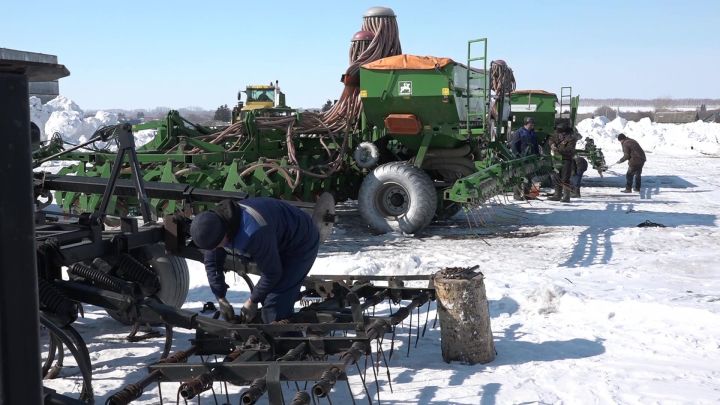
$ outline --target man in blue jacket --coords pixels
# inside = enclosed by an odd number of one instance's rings
[[[511,147],[516,156],[524,156],[534,154],[539,154],[539,149],[537,136],[534,130],[535,122],[533,117],[526,116],[524,120],[524,125],[516,131],[511,142]]]
[[[533,117],[526,116],[523,122],[523,126],[511,134],[510,147],[513,153],[518,157],[533,154],[539,154],[539,149],[537,136],[534,130],[535,121]],[[522,186],[514,186],[514,200],[534,199],[529,196],[532,183],[532,176],[527,176]]]
[[[262,302],[261,319],[266,323],[287,319],[293,312],[294,303],[298,300],[302,282],[310,270],[316,258],[320,240],[318,231],[310,216],[296,207],[280,200],[269,198],[251,198],[238,203],[228,200],[223,201],[213,210],[200,213],[192,222],[190,233],[195,245],[204,250],[204,262],[210,286],[220,305],[220,310],[225,320],[235,320],[234,309],[225,297],[228,287],[223,276],[227,249],[256,263],[261,274],[260,279],[241,309],[246,322],[252,321],[257,313],[258,304]]]

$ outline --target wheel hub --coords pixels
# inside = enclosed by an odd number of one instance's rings
[[[377,205],[381,212],[386,216],[396,217],[405,214],[409,208],[410,198],[405,188],[398,184],[394,183],[391,183],[384,186],[378,194]]]

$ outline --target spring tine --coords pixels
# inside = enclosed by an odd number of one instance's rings
[[[363,379],[366,379],[367,375],[367,367],[368,357],[366,354],[365,359],[363,374]]]
[[[438,312],[439,312],[437,308],[436,307],[436,312],[433,324],[432,329],[435,329],[437,323],[438,317]]]
[[[415,348],[417,348],[420,336],[420,307],[418,307],[417,310],[417,332],[415,344]]]
[[[409,317],[409,328],[408,335],[407,352],[406,357],[409,357],[411,343],[412,331],[412,312]]]
[[[370,405],[372,405],[372,400],[367,387],[365,380],[359,367],[358,363],[355,363],[356,367],[361,380],[362,384]]]
[[[379,384],[377,376],[377,372],[376,374],[375,369],[373,366],[373,371],[375,382],[377,393],[378,400],[378,404],[380,404],[380,393]],[[372,358],[372,353],[370,355]]]
[[[329,394],[326,398],[327,398],[329,404],[332,405],[332,402]]]
[[[389,369],[389,364],[384,352],[384,350],[381,350],[383,361],[385,364],[389,387],[391,391],[392,394],[393,392],[391,377]]]
[[[162,392],[161,385],[161,381],[159,380],[157,381],[158,387],[158,392],[160,403],[160,405],[164,405]]]
[[[429,314],[431,301],[428,301],[428,307],[426,311],[426,320],[423,329],[422,336],[424,337],[426,332],[429,318]]]
[[[394,351],[394,344],[396,336],[396,330],[394,325],[392,328],[392,331],[391,342],[389,358],[391,359]]]
[[[380,340],[378,339],[375,340],[376,344],[376,353],[375,358],[377,359],[373,362],[373,366],[376,366],[376,374],[379,374],[380,370],[380,361],[379,354],[377,354],[381,351],[380,346]]]

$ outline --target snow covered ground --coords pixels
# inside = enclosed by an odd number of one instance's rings
[[[373,236],[355,225],[362,222],[351,204],[341,214],[341,223],[321,249],[313,274],[430,274],[444,267],[480,265],[484,273],[497,352],[496,361],[485,365],[445,364],[441,357],[439,328],[431,328],[436,305],[430,307],[428,332],[414,349],[415,323],[410,357],[406,357],[408,324],[401,327],[390,369],[393,393],[383,368],[378,378],[382,402],[394,404],[427,403],[477,404],[558,403],[578,404],[601,403],[645,404],[654,403],[711,404],[720,403],[720,275],[718,243],[720,236],[720,157],[696,153],[670,154],[641,141],[649,150],[642,193],[629,195],[618,193],[624,184],[624,166],[601,177],[588,171],[582,198],[567,204],[538,201],[523,203],[504,201],[429,227],[423,236],[414,238],[397,235]],[[146,375],[145,365],[157,360],[163,339],[131,344],[121,339],[129,331],[105,316],[102,310],[86,305],[86,316],[76,326],[88,343],[92,356],[97,403],[103,403],[107,396]],[[191,262],[191,289],[185,308],[200,311],[203,302],[213,299],[201,264]],[[78,369],[68,366],[60,379],[45,383],[61,392],[77,395]],[[249,295],[241,280],[231,277],[230,301],[239,306]],[[356,371],[349,374],[352,389],[361,404],[365,395]],[[189,347],[190,331],[176,331],[174,350]],[[159,402],[157,386],[151,387],[137,403],[154,404]],[[332,399],[334,403],[350,403],[346,387],[339,384]],[[162,384],[163,397],[174,403],[178,383]],[[619,144],[607,142],[606,156],[611,163],[620,157]],[[666,227],[636,227],[648,219]],[[231,402],[237,401],[240,388],[231,387]],[[370,395],[376,396],[375,384],[369,384]],[[211,396],[204,396],[202,403],[212,402]],[[295,390],[286,390],[286,399]]]
[[[580,134],[593,139],[598,147],[602,147],[604,151],[620,151],[620,145],[617,139],[617,134],[622,133],[638,141],[643,148],[647,151],[677,155],[678,157],[704,155],[716,156],[720,155],[720,124],[699,121],[685,124],[672,124],[654,123],[648,118],[644,118],[639,121],[628,121],[620,117],[610,121],[604,115],[592,119],[588,118],[578,123],[576,127]],[[613,159],[607,162],[612,163]]]
[[[624,106],[607,105],[610,107],[621,112],[653,112],[657,110],[656,106],[650,105]],[[581,100],[581,104],[578,108],[578,114],[590,114],[594,112],[603,105],[582,105],[582,98]],[[668,107],[669,109],[677,111],[696,111],[699,106]],[[705,105],[708,110],[720,108],[718,105]]]

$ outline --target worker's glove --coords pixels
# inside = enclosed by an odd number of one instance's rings
[[[246,301],[241,309],[243,322],[245,323],[249,323],[253,321],[257,315],[258,307],[257,303],[252,302],[251,299],[246,300]]]
[[[235,321],[235,315],[234,310],[232,306],[225,297],[221,298],[218,298],[219,308],[220,306],[220,312],[222,316],[226,321],[231,322]]]

